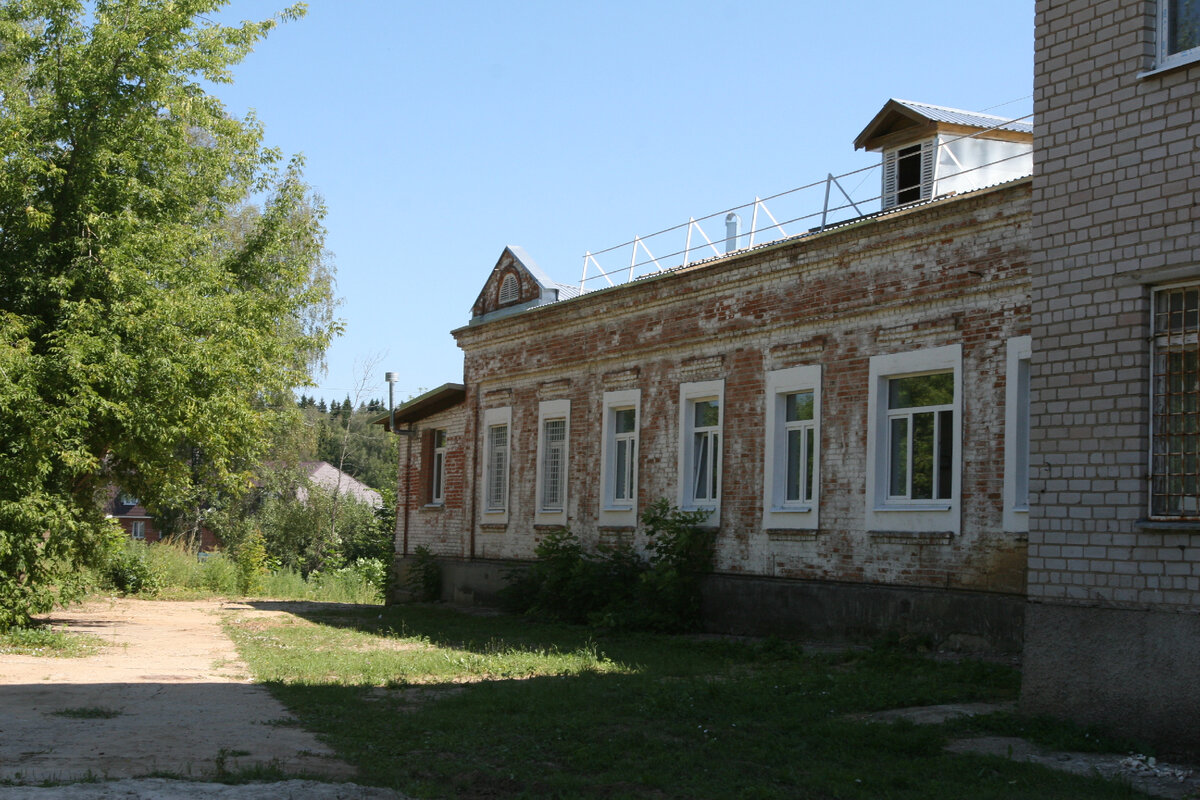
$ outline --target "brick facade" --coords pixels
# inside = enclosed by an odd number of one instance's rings
[[[1038,0],[1035,81],[1035,173],[1033,193],[1032,282],[1033,375],[1029,595],[1024,706],[1031,711],[1058,713],[1109,725],[1177,747],[1200,749],[1200,735],[1190,723],[1200,711],[1200,686],[1191,667],[1200,651],[1200,549],[1195,522],[1152,520],[1149,509],[1151,291],[1181,279],[1200,283],[1200,236],[1196,209],[1200,196],[1200,101],[1195,90],[1200,64],[1156,72],[1157,3],[1140,0]],[[1177,639],[1164,652],[1164,636]]]
[[[681,386],[717,381],[723,392],[722,455],[717,571],[726,576],[964,591],[1022,597],[1025,589],[1026,535],[1003,527],[1006,342],[1029,333],[1028,284],[1029,178],[998,187],[940,200],[585,295],[466,326],[454,332],[465,354],[463,405],[419,421],[421,431],[445,428],[462,460],[447,482],[450,495],[439,509],[423,508],[419,436],[408,459],[408,548],[397,539],[402,556],[422,542],[438,553],[488,561],[530,559],[541,536],[558,524],[542,524],[537,508],[539,408],[552,401],[569,401],[565,523],[589,545],[614,536],[640,543],[633,514],[616,522],[602,510],[602,422],[605,393],[639,391],[637,510],[662,497],[680,504]],[[955,507],[928,530],[902,529],[914,516],[894,513],[871,524],[866,487],[871,357],[951,347],[960,348],[961,465]],[[820,366],[819,500],[815,527],[780,527],[764,519],[766,381],[773,370]],[[489,514],[485,507],[487,421],[508,419],[509,495],[505,514]]]

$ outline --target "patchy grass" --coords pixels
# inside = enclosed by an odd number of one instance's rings
[[[10,654],[72,658],[88,657],[98,653],[108,644],[103,638],[90,634],[57,630],[43,626],[15,629],[0,634],[0,655]]]
[[[84,719],[88,720],[99,719],[109,719],[122,716],[124,712],[119,710],[103,707],[76,707],[74,708],[67,708],[49,712],[51,715],[75,719]]]
[[[946,741],[961,728],[856,722],[849,714],[928,704],[1012,700],[1018,692],[1019,675],[1012,667],[972,661],[940,662],[893,648],[814,655],[781,641],[754,642],[638,634],[600,636],[583,628],[535,623],[508,616],[477,617],[434,606],[306,611],[306,618],[230,618],[226,625],[257,678],[266,683],[308,729],[314,730],[359,770],[359,781],[393,787],[417,797],[910,798],[1107,798],[1139,796],[1124,786],[1056,773],[1033,765],[943,751]]]

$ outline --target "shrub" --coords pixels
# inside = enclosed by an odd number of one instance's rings
[[[203,587],[214,593],[228,595],[238,595],[240,574],[237,564],[223,553],[213,553],[204,559],[202,571]]]
[[[671,506],[665,499],[651,504],[641,516],[647,541],[645,559],[628,544],[601,546],[593,553],[586,552],[577,537],[564,527],[549,534],[536,548],[537,559],[526,570],[509,575],[510,581],[501,598],[510,610],[553,619],[602,627],[665,630],[683,630],[697,627],[700,620],[700,576],[711,569],[715,530],[701,528],[708,512],[685,512]]]
[[[412,599],[423,602],[431,602],[439,599],[441,594],[441,570],[431,550],[426,545],[420,545],[415,548],[413,555],[408,561],[408,567],[404,584]]]
[[[129,542],[122,550],[110,556],[103,574],[103,583],[110,588],[126,594],[154,594],[160,587],[160,581],[147,560],[147,546],[139,542]]]

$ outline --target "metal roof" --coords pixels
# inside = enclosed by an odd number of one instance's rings
[[[415,422],[461,403],[465,398],[465,385],[456,383],[447,383],[395,407],[395,420],[397,424]],[[381,424],[389,431],[392,414],[385,414],[373,420],[373,424]]]
[[[933,121],[982,128],[989,128],[1026,133],[1032,133],[1033,127],[1031,123],[998,116],[898,99],[893,99],[894,102]]]

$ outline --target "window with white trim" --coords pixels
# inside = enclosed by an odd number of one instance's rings
[[[719,380],[680,384],[680,408],[681,412],[679,454],[680,506],[686,510],[706,509],[714,512],[714,520],[719,517],[721,490],[722,456],[721,445],[724,381]]]
[[[131,523],[131,537],[136,540],[145,540],[145,521],[135,521]]]
[[[636,511],[638,476],[640,390],[604,392],[601,449],[601,477],[602,487],[600,507],[602,523],[610,525],[632,525],[636,523]]]
[[[566,400],[544,401],[539,404],[537,482],[537,523],[565,523],[566,515],[568,468],[568,448],[570,401]]]
[[[883,160],[881,206],[883,210],[932,197],[934,177],[934,162],[935,140],[929,139],[924,141],[884,151]]]
[[[1160,0],[1159,5],[1158,36],[1158,69],[1167,68],[1200,59],[1200,0]]]
[[[1200,518],[1200,284],[1156,289],[1153,294],[1152,336],[1151,491],[1151,514],[1156,517],[1175,518]]]
[[[768,372],[766,378],[764,493],[764,528],[816,529],[818,521],[817,512],[820,488],[820,366],[806,366]]]
[[[1011,338],[1007,344],[1007,357],[1005,407],[1005,469],[1003,523],[1007,532],[1028,532],[1030,429],[1030,384],[1031,336]]]
[[[430,503],[434,505],[442,505],[444,501],[447,442],[447,432],[443,429],[437,429],[432,432],[433,440],[432,463],[432,479]]]
[[[484,465],[484,499],[483,506],[485,521],[506,521],[508,509],[509,487],[509,472],[511,437],[511,408],[486,409],[484,413],[484,436],[485,440]]]
[[[868,493],[867,524],[872,531],[958,532],[961,467],[961,345],[952,345],[925,350],[871,357],[869,370],[867,487]]]

